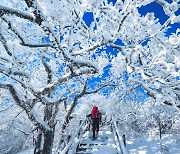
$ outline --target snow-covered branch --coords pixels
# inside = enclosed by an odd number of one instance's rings
[[[6,51],[9,56],[12,56],[12,53],[9,48],[7,44],[7,42],[4,36],[2,34],[0,29],[0,40],[4,47]]]
[[[114,84],[106,83],[108,84],[104,84],[104,85],[100,87],[95,90],[90,91],[86,91],[85,94],[93,94],[98,92],[104,88],[107,87],[114,87],[118,86],[118,84]]]
[[[19,10],[14,8],[11,8],[6,6],[0,5],[0,16],[4,15],[5,14],[9,14],[18,16],[18,17],[26,19],[30,21],[34,21],[34,19],[35,19],[33,15],[24,11]]]
[[[148,95],[152,97],[154,100],[157,100],[158,94],[162,94],[163,96],[163,94],[160,90],[156,89],[152,89],[143,83],[139,81],[136,80],[137,83],[138,81],[139,85],[140,83],[142,87],[146,90]],[[165,100],[162,101],[163,104],[164,102],[164,104],[172,106],[176,108],[178,112],[180,109],[180,105],[176,105],[174,101],[176,101],[171,99],[171,101],[165,99]],[[171,97],[170,95],[169,98]]]
[[[44,66],[48,76],[47,84],[49,84],[51,82],[52,78],[52,72],[51,68],[50,68],[45,60],[45,57],[42,57],[42,63]]]
[[[57,50],[59,52],[61,52],[66,60],[71,62],[77,65],[81,66],[85,66],[92,67],[97,71],[97,70],[94,64],[90,63],[86,61],[82,61],[82,60],[80,61],[74,57],[70,55],[67,54],[64,50],[60,44],[58,40],[59,40],[55,34],[54,33],[53,28],[52,30],[52,25],[47,21],[42,11],[39,6],[37,1],[25,0],[26,4],[27,2],[28,7],[32,8],[36,11],[33,12],[35,17],[37,18],[35,19],[36,23],[40,26],[45,33],[47,35],[51,38],[53,38],[52,40],[53,48]]]
[[[1,88],[9,90],[10,93],[14,100],[16,104],[20,107],[26,112],[28,116],[34,124],[38,126],[41,129],[45,131],[48,130],[50,130],[49,126],[43,122],[43,121],[39,119],[38,115],[33,110],[32,112],[33,106],[30,105],[32,104],[29,104],[22,99],[24,98],[20,97],[20,96],[15,88],[15,87],[10,84],[5,84],[0,82],[0,88]]]
[[[20,99],[20,95],[19,97],[14,87],[10,84],[4,84],[0,82],[0,88],[7,89],[8,89],[12,96],[17,105],[23,107],[23,103],[25,103]]]
[[[88,48],[83,49],[78,51],[73,52],[72,55],[77,55],[88,52],[92,51],[98,48],[99,47],[101,47],[108,44],[109,42],[104,43],[106,42],[97,42],[96,44]]]
[[[59,86],[66,81],[68,81],[68,80],[73,78],[76,77],[80,76],[84,74],[88,74],[93,73],[93,71],[89,69],[84,69],[86,70],[82,70],[75,72],[74,71],[72,75],[72,73],[68,73],[60,78],[59,78],[57,82],[55,82],[52,84],[48,84],[45,88],[41,89],[38,93],[44,95],[49,93],[50,92],[51,92]]]
[[[177,18],[175,12],[178,11],[179,6],[178,1],[173,1],[171,4],[164,0],[155,0],[156,2],[162,6],[164,11],[166,15],[170,17],[172,23],[177,22],[179,23],[180,21],[178,18],[179,18],[178,16]]]
[[[120,22],[119,23],[118,27],[113,37],[114,42],[115,41],[117,36],[118,36],[118,34],[120,31],[123,24],[128,16],[129,14],[130,16],[130,12],[128,11],[127,11]]]
[[[7,18],[8,17],[4,17],[2,18],[8,25],[9,29],[13,31],[16,36],[20,39],[21,43],[19,43],[23,46],[30,47],[31,48],[46,47],[53,47],[51,43],[45,43],[37,44],[33,43],[35,44],[29,43],[28,44],[25,40],[25,37],[24,39],[18,31],[16,27],[14,26],[13,25]]]

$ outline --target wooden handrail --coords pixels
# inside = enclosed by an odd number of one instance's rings
[[[115,135],[117,135],[118,142],[118,146],[121,146],[119,148],[121,149],[121,153],[124,154],[128,154],[128,152],[125,145],[126,143],[124,141],[124,136],[119,132],[116,122],[113,122],[113,124],[115,131]]]
[[[87,123],[87,119],[85,119],[76,131],[71,138],[69,142],[63,150],[63,151],[57,153],[64,154],[66,154],[70,149],[71,148],[72,150],[70,151],[75,151],[83,135],[88,127],[89,123]],[[81,129],[85,124],[85,126],[83,130],[80,134],[81,135],[78,135]],[[71,147],[73,145],[72,149]],[[73,144],[74,142],[74,145]]]

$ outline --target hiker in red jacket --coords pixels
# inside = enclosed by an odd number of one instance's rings
[[[101,121],[101,114],[98,109],[98,107],[94,106],[92,109],[91,114],[87,115],[87,117],[91,117],[92,121],[92,127],[93,135],[93,139],[94,139],[96,135],[95,136],[95,132],[97,135],[99,131],[99,125]]]

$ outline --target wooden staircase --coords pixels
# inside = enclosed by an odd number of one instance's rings
[[[94,140],[92,137],[92,132],[86,132],[83,136],[83,137],[80,142],[76,150],[76,154],[91,154],[100,152],[102,150],[106,149],[108,153],[108,150],[114,151],[114,154],[118,154],[118,151],[117,151],[114,139],[114,135],[113,132],[111,132],[109,128],[100,128],[100,130],[98,135]]]

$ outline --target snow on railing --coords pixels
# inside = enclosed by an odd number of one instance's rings
[[[89,123],[87,123],[87,119],[85,119],[76,131],[71,138],[69,142],[63,150],[63,151],[59,153],[61,154],[67,154],[68,151],[71,150],[69,151],[76,153],[73,151],[75,151],[83,135],[88,127]],[[83,125],[85,125],[84,129],[82,130],[84,131],[79,131],[82,129]]]
[[[115,139],[119,147],[118,148],[119,151],[123,154],[128,154],[128,152],[125,146],[124,140],[123,139],[123,135],[121,134],[120,133],[117,126],[116,122],[113,122],[113,124],[115,132]]]
[[[89,124],[86,124],[85,127],[79,136],[80,137],[76,137],[74,141],[74,144],[72,148],[70,148],[69,153],[76,153],[76,150],[84,134],[87,129]]]
[[[115,128],[113,124],[112,126],[114,134],[115,142],[117,146],[117,149],[119,153],[123,153],[122,152],[119,140],[118,141],[118,136],[116,130],[115,132]]]

